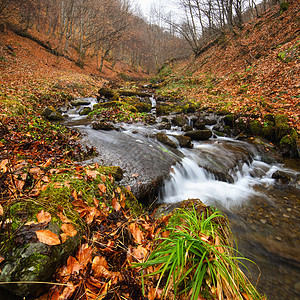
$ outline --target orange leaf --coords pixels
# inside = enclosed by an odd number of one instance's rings
[[[105,258],[104,257],[96,256],[93,260],[92,265],[92,269],[94,273],[94,277],[97,278],[99,278],[103,276],[103,272],[109,272],[108,269],[108,264]],[[106,270],[106,271],[104,270],[105,268]]]
[[[62,224],[61,229],[66,235],[72,237],[76,235],[77,233],[77,231],[72,224]]]
[[[59,237],[54,233],[48,230],[37,230],[36,233],[38,240],[43,243],[49,245],[57,245],[61,244]]]
[[[112,201],[112,205],[115,210],[118,211],[120,210],[121,206],[115,197],[114,199],[113,197]]]
[[[61,234],[60,235],[61,242],[62,244],[65,243],[68,238],[68,235],[64,233],[63,233]]]
[[[41,166],[44,168],[48,167],[51,163],[52,160],[53,159],[49,158],[46,163],[45,163]]]
[[[8,159],[4,159],[6,160],[1,161],[0,166],[0,171],[1,169],[3,173],[6,173],[8,169],[7,167],[8,161],[9,163]]]
[[[0,216],[3,216],[4,212],[2,205],[0,203]]]
[[[139,228],[135,223],[131,223],[129,226],[129,228],[133,236],[136,243],[141,244],[144,237],[142,232]]]
[[[91,261],[92,256],[92,252],[93,252],[92,248],[87,245],[89,244],[83,244],[80,248],[78,252],[78,263],[79,261],[80,265],[85,266]]]
[[[97,208],[99,205],[99,200],[98,199],[94,197],[93,200],[94,203]]]
[[[102,174],[100,174],[101,178],[101,179],[104,183],[106,180],[106,176]]]
[[[42,210],[36,215],[37,217],[37,219],[39,223],[49,223],[51,220],[51,214],[48,212],[44,212],[46,211]]]
[[[73,198],[76,200],[78,200],[78,195],[76,190],[74,189],[71,194],[72,194]]]
[[[98,184],[98,187],[101,192],[104,193],[106,192],[106,186],[105,185],[101,183],[102,184]]]
[[[135,258],[140,262],[144,262],[146,259],[148,253],[147,249],[143,247],[140,244],[138,247],[133,249],[133,254],[134,258]]]
[[[85,171],[88,176],[94,179],[96,179],[97,175],[101,174],[97,171],[95,169],[94,171],[86,169]]]

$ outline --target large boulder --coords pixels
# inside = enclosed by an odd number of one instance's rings
[[[195,131],[190,131],[185,133],[185,136],[189,137],[193,140],[207,140],[212,137],[212,132],[209,130],[193,130]]]

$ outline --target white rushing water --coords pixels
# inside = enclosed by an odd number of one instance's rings
[[[183,200],[199,198],[203,203],[210,205],[214,205],[218,207],[225,207],[229,209],[234,206],[240,206],[253,196],[259,193],[254,186],[262,185],[266,186],[274,184],[275,180],[272,178],[272,174],[278,170],[284,170],[280,166],[270,165],[255,159],[250,163],[243,163],[240,167],[230,171],[229,175],[233,178],[233,183],[217,180],[215,175],[209,172],[203,168],[198,166],[197,157],[190,154],[185,157],[182,162],[174,167],[171,173],[171,177],[164,185],[160,192],[159,198],[159,202],[168,203],[175,203]]]

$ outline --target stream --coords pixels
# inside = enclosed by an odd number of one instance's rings
[[[155,140],[155,133],[164,132],[170,139],[178,144],[175,136],[184,133],[177,127],[159,130],[157,125],[129,124],[117,124],[117,130],[105,131],[92,129],[90,120],[78,114],[81,108],[75,107],[68,111],[68,119],[63,123],[82,132],[84,144],[95,147],[99,155],[84,163],[88,164],[98,162],[99,164],[120,166],[124,171],[124,177],[120,184],[131,187],[133,194],[144,202],[150,203],[154,201],[162,204],[162,208],[167,211],[183,200],[199,198],[203,203],[217,207],[227,215],[240,252],[258,265],[246,262],[254,285],[259,278],[258,290],[270,299],[300,299],[300,201],[300,190],[299,181],[300,167],[299,160],[289,160],[280,164],[269,158],[253,144],[247,141],[213,135],[208,141],[194,142],[191,149],[178,147],[173,149]],[[155,98],[150,98],[153,108],[151,113],[155,115]],[[97,102],[95,98],[89,98],[90,107]]]

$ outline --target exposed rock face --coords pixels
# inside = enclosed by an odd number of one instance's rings
[[[166,134],[162,133],[157,133],[156,136],[157,140],[164,144],[165,144],[173,148],[177,148],[177,147],[176,143],[171,140]]]
[[[212,138],[212,132],[209,130],[193,130],[195,131],[190,131],[185,133],[185,136],[187,136],[191,138],[193,140],[208,140],[211,136]]]

